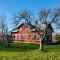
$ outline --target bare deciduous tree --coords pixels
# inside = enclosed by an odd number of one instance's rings
[[[17,19],[20,20],[25,19],[27,24],[31,26],[37,31],[40,36],[41,36],[39,32],[40,32],[40,25],[39,27],[36,25],[32,23],[34,17],[32,13],[31,12],[31,11],[24,9],[21,11],[20,11],[19,15],[15,18],[19,18]],[[37,23],[37,21],[34,22]]]
[[[40,10],[39,17],[39,19],[41,23],[41,24],[45,24],[44,28],[44,32],[42,40],[45,38],[46,34],[46,29],[49,25],[56,24],[57,26],[60,15],[60,8],[56,8],[58,9],[55,9],[52,11],[49,10],[51,9],[45,10],[46,9]]]
[[[52,11],[49,10],[51,9],[45,10],[47,9],[41,9],[39,13],[39,20],[37,21],[33,19],[35,18],[34,17],[32,13],[31,12],[31,11],[24,9],[21,11],[20,12],[17,17],[16,15],[16,17],[19,21],[23,19],[25,19],[27,24],[31,26],[38,32],[42,31],[40,30],[43,24],[44,24],[45,27],[42,28],[44,28],[43,31],[44,29],[43,36],[44,37],[41,37],[40,44],[40,50],[43,50],[43,41],[46,35],[46,28],[50,25],[55,23],[56,21],[57,23],[58,18],[60,15],[60,9],[58,8],[59,9],[54,9],[53,13]],[[32,24],[32,20],[34,20],[35,23],[36,24]],[[40,37],[41,35],[40,34],[39,32]],[[39,24],[39,22],[40,22],[40,23]]]
[[[0,33],[1,39],[3,43],[8,44],[8,39],[7,41],[8,36],[7,38],[8,32],[8,28],[6,20],[6,16],[2,15],[0,17]]]

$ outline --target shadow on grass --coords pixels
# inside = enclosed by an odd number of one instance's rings
[[[14,52],[14,51],[18,52],[21,51],[19,52],[27,51],[25,52],[34,50],[39,49],[39,45],[35,44],[27,43],[10,43],[10,46],[8,47],[6,47],[2,45],[0,45],[0,51],[3,51]],[[43,52],[58,51],[60,52],[60,45],[51,45],[53,44],[49,45],[44,44],[43,48]]]
[[[34,50],[39,48],[39,45],[34,44],[22,43],[11,43],[9,47],[6,47],[2,45],[0,45],[0,51],[13,51],[11,52],[16,51],[17,52],[18,51],[22,52],[23,51],[29,51]]]

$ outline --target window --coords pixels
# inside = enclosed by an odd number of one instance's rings
[[[32,35],[31,38],[32,40],[36,40],[36,35]]]
[[[31,39],[34,40],[34,36],[32,35],[31,34]]]
[[[36,40],[36,35],[35,36],[34,34],[33,39]]]
[[[15,36],[15,40],[17,40],[17,33]]]
[[[20,40],[20,35],[17,35],[17,39]]]
[[[22,32],[22,28],[20,28],[20,32]]]
[[[28,32],[28,28],[25,28],[25,31]]]
[[[26,40],[28,40],[29,36],[27,34],[26,36]]]
[[[14,40],[15,39],[15,35],[12,35],[12,39]]]
[[[21,39],[24,40],[24,36],[22,35],[21,34]]]
[[[31,39],[31,35],[28,35],[28,39]]]

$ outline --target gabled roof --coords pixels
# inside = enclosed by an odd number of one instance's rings
[[[17,32],[18,28],[22,25],[24,24],[22,23],[23,24],[19,24],[16,26],[17,27],[13,29],[9,32]]]
[[[18,26],[16,27],[18,28],[23,27],[21,26],[26,25],[26,26],[28,25],[23,23]]]
[[[21,25],[17,27],[17,29],[23,26],[24,25],[28,26],[29,28],[30,26],[31,31],[36,31],[33,27],[25,23],[22,23]]]
[[[18,28],[23,27],[21,26],[26,25],[30,27],[31,31],[36,32],[36,30],[31,26],[25,23],[23,23],[21,24],[12,30],[10,31],[13,32],[17,32]]]
[[[18,29],[15,28],[10,31],[11,32],[17,32]]]
[[[18,28],[23,27],[21,26],[26,25],[30,27],[31,29],[31,31],[36,32],[36,30],[31,26],[25,23],[23,23],[17,26],[17,27],[10,31],[13,32],[17,32]],[[49,25],[45,28],[50,28],[52,32],[54,32],[52,27],[51,24],[47,24]],[[40,30],[40,32],[44,32],[44,30]]]

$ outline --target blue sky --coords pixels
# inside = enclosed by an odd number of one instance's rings
[[[13,14],[16,14],[19,10],[24,8],[29,9],[36,14],[38,13],[39,9],[44,8],[51,8],[52,9],[57,7],[60,6],[60,0],[0,0],[0,14],[4,14],[8,17],[7,18],[8,23],[9,21],[12,17]]]
[[[60,0],[0,0],[0,14],[4,14],[8,15],[8,16],[16,13],[21,9],[25,8],[29,9],[35,13],[35,12],[38,13],[39,9],[42,8],[55,8],[59,6],[60,4]]]

